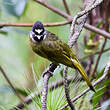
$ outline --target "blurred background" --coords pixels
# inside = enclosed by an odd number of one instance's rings
[[[43,89],[42,88],[42,72],[47,68],[50,63],[49,61],[35,54],[32,50],[29,44],[29,33],[31,29],[31,27],[13,27],[9,26],[7,27],[3,26],[5,27],[0,27],[0,65],[2,66],[8,77],[16,89],[21,95],[23,97],[24,97],[35,91]],[[39,4],[32,0],[0,0],[0,23],[33,23],[39,20],[44,23],[58,22],[65,21],[65,19]],[[0,71],[0,110],[8,110],[17,105],[20,101],[11,88],[3,76]],[[60,87],[48,93],[48,103],[47,101],[48,110],[52,110],[53,107],[57,109],[53,109],[56,110],[66,103],[66,101],[64,91],[64,87]],[[67,43],[69,34],[70,25],[68,23],[68,25],[53,27],[46,27],[46,29],[57,35]],[[82,5],[82,1],[80,0],[67,0],[68,5],[72,16],[76,15],[75,14],[81,10]],[[89,102],[93,94],[93,92],[89,92],[86,96],[75,102],[76,103],[78,109],[79,105],[78,104],[83,100],[84,100],[83,107],[79,110],[90,110],[92,107],[91,103]],[[76,77],[76,85],[72,83],[70,84],[71,90],[71,97],[75,97],[75,89],[78,88],[76,93],[81,93],[87,86],[85,82],[83,84],[79,81],[78,81]],[[78,57],[80,58],[85,55],[84,52],[84,45],[83,41],[85,33],[85,32],[84,28],[78,40]],[[55,70],[54,75],[50,80],[50,84],[62,78],[62,68],[65,67],[61,65],[61,67],[59,67]],[[33,99],[33,103],[29,104],[25,109],[32,110],[40,110],[40,100],[37,96],[37,98]],[[55,7],[65,12],[65,9],[62,0],[46,0]],[[107,53],[102,57],[103,61],[102,63],[101,61],[97,70],[101,72],[105,65],[109,55],[109,53]],[[69,71],[68,75],[73,75],[74,74],[74,70],[69,69]],[[68,108],[64,110],[69,110],[69,108]],[[100,67],[101,65],[101,70],[99,69]]]

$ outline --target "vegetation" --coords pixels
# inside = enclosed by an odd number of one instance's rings
[[[25,104],[21,108],[25,110],[41,110],[41,91],[43,88],[43,81],[42,74],[48,67],[50,63],[48,60],[41,57],[35,54],[32,50],[29,44],[29,33],[32,27],[33,23],[39,20],[43,22],[46,29],[59,36],[63,40],[67,43],[69,39],[70,29],[70,23],[67,19],[67,24],[59,26],[54,26],[53,23],[59,23],[65,21],[65,17],[63,17],[59,14],[54,12],[50,9],[46,8],[43,4],[39,2],[40,0],[0,0],[0,72],[0,110],[9,110],[17,106],[20,110],[21,101],[25,101],[29,102],[29,98],[31,103]],[[108,59],[110,55],[109,50],[110,41],[109,26],[110,25],[109,20],[109,10],[110,0],[107,1],[103,0],[104,2],[98,7],[90,13],[88,18],[87,23],[93,26],[94,28],[99,30],[94,32],[92,29],[83,29],[77,41],[77,45],[73,47],[85,70],[93,82],[97,81],[105,73],[105,69],[106,65],[109,60]],[[104,80],[99,83],[95,86],[96,93],[90,91],[88,92],[73,103],[76,109],[77,110],[92,110],[90,109],[96,110],[100,109],[101,110],[110,110],[110,97],[109,99],[110,94],[109,90],[110,86],[110,75],[108,73],[107,75]],[[49,88],[47,96],[47,110],[60,110],[67,102],[65,95],[65,89],[63,85],[63,79],[62,81],[63,75],[64,65],[60,65],[55,69],[54,74],[49,80]],[[55,7],[70,16],[69,13],[70,13],[72,17],[74,16],[83,9],[84,1],[82,0],[43,0],[43,3],[47,2],[51,6]],[[82,80],[81,76],[73,69],[69,68],[67,76],[68,76],[68,81],[70,94],[70,98],[72,99],[83,92],[88,86],[87,86],[86,82]],[[69,8],[69,12],[65,9],[65,5],[66,1]],[[70,106],[64,108],[64,110],[70,110]],[[4,78],[3,71],[6,75]],[[11,87],[9,82],[13,85]],[[110,71],[106,71],[109,73]],[[103,29],[104,31],[100,30]]]

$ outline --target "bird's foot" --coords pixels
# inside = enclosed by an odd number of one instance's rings
[[[42,75],[43,77],[47,74],[50,74],[50,76],[53,76],[53,73],[51,71],[47,70],[45,72],[44,71]]]

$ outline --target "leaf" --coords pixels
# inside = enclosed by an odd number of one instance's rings
[[[26,91],[19,88],[16,88],[17,92],[24,96],[28,96],[28,93]]]
[[[10,14],[18,17],[22,15],[24,12],[26,5],[26,0],[3,0],[3,8]]]
[[[7,31],[1,30],[0,29],[0,34],[7,35],[9,33]]]
[[[106,88],[110,83],[110,79],[105,80],[102,84],[102,82],[96,86],[97,92],[93,95],[92,99],[93,109],[94,110],[98,107],[99,101],[102,96],[103,95]],[[104,68],[100,74],[99,73],[97,79],[99,79],[103,74],[104,72]],[[99,89],[99,87],[100,87],[100,88]]]

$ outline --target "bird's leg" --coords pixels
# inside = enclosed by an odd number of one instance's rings
[[[52,77],[53,75],[53,73],[56,68],[57,68],[58,64],[52,63],[51,63],[48,68],[44,71],[42,76],[43,76],[44,78],[45,74],[49,73]]]

